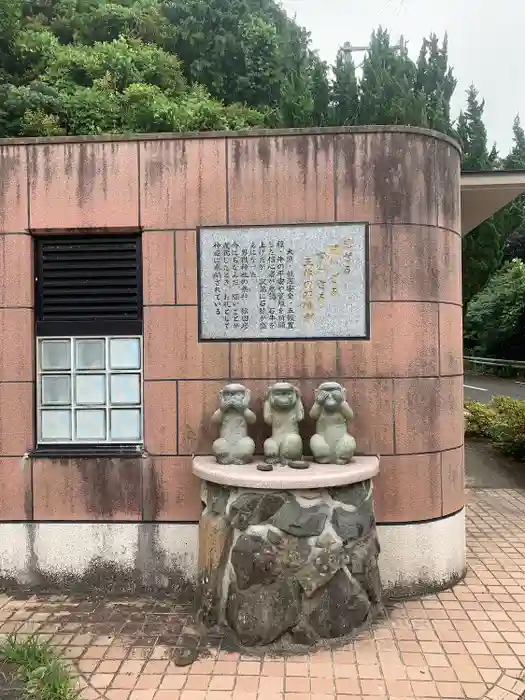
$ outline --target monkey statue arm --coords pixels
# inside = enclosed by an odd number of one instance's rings
[[[268,399],[264,401],[263,410],[263,418],[265,423],[269,425],[272,425],[273,420],[271,407],[269,398]]]
[[[340,408],[341,412],[343,415],[347,420],[351,420],[355,417],[353,411],[347,402],[348,401],[343,401],[341,404]]]
[[[317,420],[320,416],[321,412],[321,404],[316,400],[313,405],[310,411],[310,416],[313,420]]]
[[[223,412],[219,407],[213,414],[211,418],[211,421],[216,424],[222,422],[224,416]]]
[[[246,420],[248,424],[254,424],[256,421],[256,417],[255,413],[248,408],[247,407],[244,411],[244,417]]]

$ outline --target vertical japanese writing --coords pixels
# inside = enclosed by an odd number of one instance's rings
[[[223,315],[225,327],[228,330],[231,324],[232,314],[231,286],[231,262],[232,248],[230,242],[224,242],[222,248],[223,292]]]
[[[232,242],[230,247],[231,281],[231,299],[232,321],[232,326],[234,330],[240,330],[240,306],[241,302],[240,287],[240,264],[241,248],[238,241]]]
[[[220,242],[214,242],[212,259],[213,261],[213,272],[212,276],[213,280],[214,296],[214,303],[215,313],[217,316],[221,316],[222,310],[222,298],[221,294],[222,272],[222,254]]]
[[[269,328],[272,330],[276,328],[277,324],[277,292],[276,281],[277,259],[275,248],[273,242],[270,241],[267,246],[268,255],[267,260],[268,288],[268,298],[269,302],[268,311],[268,318]]]
[[[326,252],[329,264],[331,268],[329,277],[331,296],[336,297],[338,294],[338,283],[341,249],[339,244],[331,244],[326,247]]]
[[[352,238],[348,237],[343,240],[343,270],[344,274],[350,274],[352,270],[353,254],[353,250],[354,244]]]
[[[294,253],[292,249],[288,248],[286,251],[286,296],[288,305],[286,315],[287,330],[294,330],[296,323],[296,312],[294,307],[296,283],[295,276],[295,268]]]
[[[268,261],[267,246],[263,241],[259,244],[258,253],[259,251],[258,280],[259,304],[259,330],[268,330],[268,286],[267,279],[268,267],[267,269]]]
[[[253,241],[250,243],[248,255],[249,277],[256,280],[258,277],[257,252],[257,244]]]
[[[249,311],[248,306],[250,287],[249,288],[250,276],[250,270],[249,253],[247,247],[243,247],[240,256],[240,296],[241,304],[240,315],[241,331],[247,331],[249,327]]]
[[[308,322],[312,321],[314,317],[314,308],[315,308],[313,299],[314,279],[314,266],[312,257],[308,256],[303,259],[303,285],[301,306],[303,311],[303,319]]]
[[[277,327],[280,329],[286,329],[286,277],[285,273],[286,267],[285,248],[284,241],[280,240],[277,243],[276,277],[277,295]]]
[[[316,261],[316,285],[317,299],[319,307],[323,308],[325,304],[326,276],[326,253],[324,251],[316,253],[315,257]]]

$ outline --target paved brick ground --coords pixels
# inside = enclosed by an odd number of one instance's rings
[[[185,622],[192,618],[189,610],[166,601],[147,598],[123,600],[86,600],[62,596],[34,597],[24,600],[5,597],[0,600],[0,633],[16,632],[21,635],[36,632],[56,645],[64,657],[70,659],[78,673],[84,700],[103,698],[110,700],[337,700],[359,698],[363,700],[439,698],[488,698],[492,700],[516,700],[525,689],[525,614],[525,490],[471,490],[469,494],[468,523],[469,572],[467,578],[452,590],[392,606],[384,619],[345,648],[277,659],[272,657],[256,658],[213,647],[188,669],[177,668],[171,660]]]

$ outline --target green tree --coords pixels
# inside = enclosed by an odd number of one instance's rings
[[[43,74],[42,79],[59,90],[70,90],[79,87],[92,87],[95,81],[103,78],[116,90],[120,92],[133,83],[143,83],[158,87],[172,96],[180,95],[186,88],[186,82],[178,59],[157,46],[132,39],[121,37],[110,42],[97,42],[91,46],[79,45],[60,46],[56,49]]]
[[[525,355],[523,341],[525,334],[525,263],[519,259],[505,264],[500,270],[493,275],[485,287],[470,302],[464,321],[464,333],[465,347],[473,354],[484,357],[503,357],[511,359],[523,359]]]
[[[4,137],[14,137],[22,135],[35,136],[49,136],[68,133],[61,125],[61,118],[63,114],[63,100],[61,95],[56,89],[36,80],[26,86],[17,86],[10,84],[0,85],[0,134]]]
[[[515,258],[520,258],[525,260],[525,195],[521,195],[506,207],[504,223],[508,235],[503,250],[503,260],[509,260]],[[514,121],[513,128],[513,145],[511,150],[507,157],[503,160],[503,168],[509,170],[521,169],[525,170],[525,132],[521,124],[519,115],[517,115]]]
[[[12,73],[15,69],[16,63],[12,50],[14,39],[21,26],[22,16],[22,0],[0,0],[0,84],[9,80]]]
[[[457,82],[448,63],[448,40],[446,34],[441,47],[438,38],[435,34],[431,34],[429,38],[423,41],[417,64],[416,82],[415,86],[416,92],[424,96],[425,110],[425,122],[428,127],[444,133],[451,133],[451,109],[450,104]]]
[[[491,170],[493,166],[494,152],[491,153],[488,149],[487,133],[483,118],[485,102],[478,99],[480,93],[472,84],[467,91],[467,105],[465,111],[461,112],[458,119],[457,134],[463,152],[462,167],[464,171],[478,171]]]
[[[311,67],[312,59],[308,33],[300,27],[272,0],[173,0],[163,8],[173,30],[173,36],[168,48],[180,57],[189,83],[197,82],[206,86],[212,95],[228,102],[242,102],[255,107],[283,108],[284,122],[296,125],[298,113],[306,123],[310,122],[313,108]],[[290,109],[295,101],[295,109]]]
[[[521,169],[525,169],[525,132],[521,124],[520,117],[518,114],[515,118],[513,125],[513,146],[508,156],[504,160],[504,168],[510,170]]]
[[[416,66],[410,58],[403,42],[399,48],[391,45],[389,33],[380,27],[372,35],[367,54],[363,63],[362,78],[359,85],[359,124],[412,125],[422,125],[425,121],[425,102],[424,95],[416,90]]]
[[[359,85],[353,63],[339,51],[333,70],[312,51],[308,33],[274,0],[69,0],[0,0],[0,136],[46,133],[101,133],[107,130],[146,130],[196,128],[242,128],[252,125],[296,127],[335,124],[408,124],[450,131],[450,97],[456,85],[448,61],[446,36],[441,45],[434,35],[424,41],[417,65],[409,58],[405,45],[393,47],[388,33],[381,28],[373,34]]]
[[[350,52],[340,49],[337,54],[335,65],[333,70],[334,76],[332,86],[332,110],[331,120],[334,125],[354,125],[358,122],[359,116],[359,91],[355,65]]]
[[[311,89],[313,97],[313,103],[311,119],[313,125],[321,127],[326,126],[330,123],[330,111],[331,89],[329,77],[329,68],[328,64],[317,57],[313,55],[311,70]]]
[[[62,44],[50,28],[64,25],[72,4],[63,0],[63,5],[32,8],[36,13],[26,18],[26,26],[21,25],[13,31],[11,54],[14,67],[9,77],[0,88],[0,132],[1,136],[112,133],[135,131],[174,131],[243,128],[265,125],[268,114],[235,103],[228,105],[211,97],[205,88],[196,84],[188,86],[177,56],[157,45],[132,36],[120,36],[115,39],[84,44],[77,41]]]
[[[491,276],[501,265],[503,248],[505,237],[497,217],[492,217],[463,237],[463,300],[465,313],[471,299],[481,291]],[[466,171],[484,171],[493,169],[497,156],[495,149],[489,152],[486,128],[483,119],[484,101],[479,99],[477,90],[472,84],[467,92],[467,105],[465,110],[460,113],[457,126],[457,134],[463,151],[462,168]]]

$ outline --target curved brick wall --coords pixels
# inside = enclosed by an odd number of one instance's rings
[[[266,384],[281,376],[299,383],[309,405],[316,381],[330,376],[345,384],[357,417],[353,429],[361,452],[381,455],[381,470],[375,486],[377,517],[384,524],[430,521],[456,512],[464,506],[462,391],[460,187],[458,150],[449,140],[423,129],[373,128],[179,137],[27,140],[0,145],[0,456],[0,520],[45,520],[196,521],[201,510],[197,486],[191,474],[191,454],[210,453],[214,432],[208,425],[219,387],[230,378],[243,381],[252,389],[258,410]],[[113,459],[103,472],[95,465],[79,468],[74,460],[24,460],[20,469],[20,457],[33,446],[33,382],[31,233],[93,228],[112,231],[140,227],[143,231],[145,326],[145,445],[152,458],[120,464]],[[353,221],[370,221],[371,263],[371,342],[197,343],[195,227],[202,225]]]

